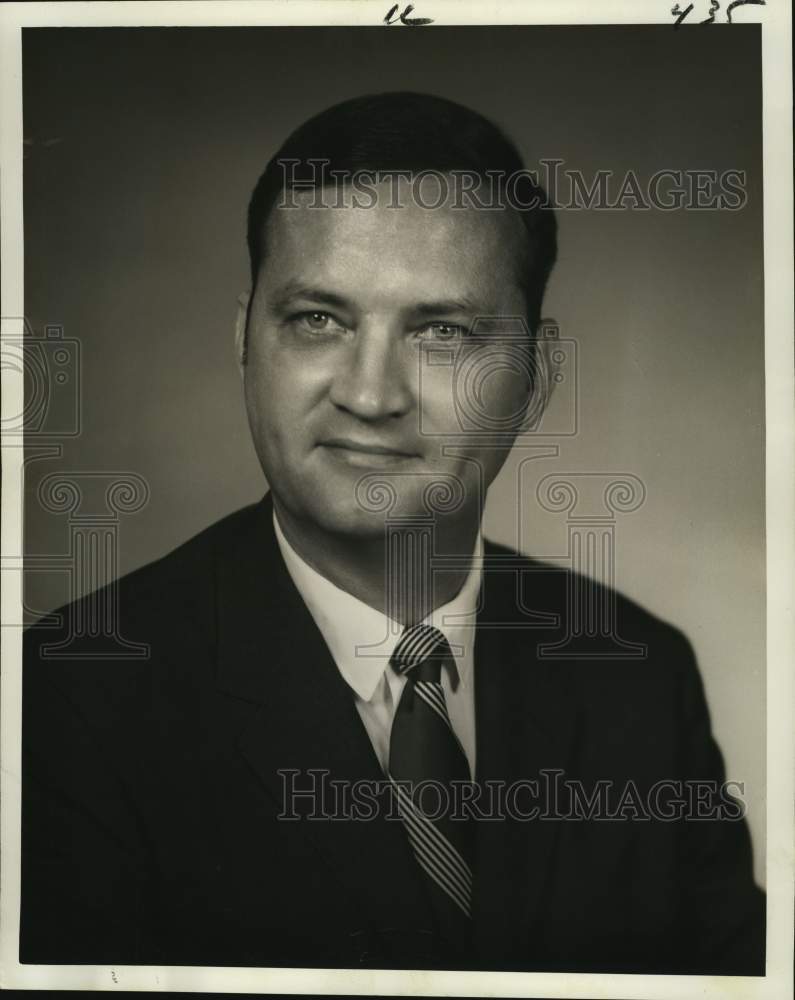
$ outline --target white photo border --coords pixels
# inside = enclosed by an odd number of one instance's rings
[[[4,988],[248,993],[457,996],[662,998],[743,996],[744,1000],[777,1000],[792,995],[795,744],[793,729],[795,628],[793,567],[795,563],[795,432],[793,362],[793,244],[791,7],[785,0],[769,0],[765,6],[743,6],[734,13],[737,21],[762,24],[763,84],[767,617],[767,973],[765,977],[718,977],[264,968],[22,965],[18,964],[21,663],[21,629],[2,628],[0,838],[0,986]],[[213,26],[284,25],[371,26],[383,23],[389,0],[232,0],[222,3],[204,2],[118,2],[6,3],[0,11],[0,186],[3,338],[19,338],[23,316],[22,109],[21,28],[41,26]],[[535,24],[672,24],[670,3],[665,0],[507,0],[478,4],[456,0],[415,0],[415,16],[432,16],[436,25]],[[2,554],[21,553],[23,450],[2,441]],[[2,622],[22,620],[22,573],[5,573],[2,578]],[[3,414],[22,412],[22,372],[2,370]]]

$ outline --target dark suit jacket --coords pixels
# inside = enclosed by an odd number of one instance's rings
[[[749,839],[745,822],[583,818],[478,820],[474,894],[474,944],[462,955],[450,950],[434,926],[422,879],[400,823],[381,814],[371,821],[282,819],[285,769],[298,770],[297,784],[307,785],[309,769],[327,770],[329,781],[384,780],[353,700],[279,555],[268,498],[211,526],[168,556],[124,578],[118,586],[121,635],[150,646],[147,659],[113,659],[101,637],[88,636],[97,595],[65,608],[62,628],[33,627],[26,635],[24,671],[21,962],[276,966],[471,967],[489,969],[764,974],[764,899],[752,881]],[[621,640],[646,644],[646,658],[622,659],[613,641],[598,659],[540,655],[539,646],[566,638],[568,589],[582,580],[488,544],[475,661],[477,781],[510,783],[556,769],[591,793],[599,780],[611,781],[612,802],[632,781],[641,799],[658,780],[723,779],[722,759],[712,738],[702,687],[689,645],[683,635],[619,596],[595,589],[596,599],[614,599]],[[530,815],[531,801],[551,812],[549,778],[514,804]],[[46,656],[45,645],[66,641],[66,659]],[[567,784],[556,809],[566,816]]]

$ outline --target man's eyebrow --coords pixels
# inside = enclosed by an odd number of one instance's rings
[[[419,318],[424,318],[441,315],[460,313],[487,312],[483,308],[467,297],[463,297],[459,299],[445,299],[418,303],[410,307],[407,311]]]
[[[266,300],[270,309],[276,311],[285,310],[293,300],[301,299],[341,309],[352,309],[352,303],[342,295],[320,287],[301,284],[296,282],[289,282],[283,286],[266,295]],[[447,315],[458,314],[484,313],[489,311],[466,296],[459,298],[450,298],[413,303],[407,306],[403,311],[417,319],[424,319]]]
[[[285,307],[295,299],[304,299],[339,308],[347,308],[351,306],[348,300],[334,292],[317,287],[299,284],[291,282],[267,295],[266,300],[271,309],[279,310]]]

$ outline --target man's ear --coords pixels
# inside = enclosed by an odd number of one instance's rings
[[[557,335],[550,335],[551,328],[557,329],[556,323],[542,319],[539,323],[533,342],[534,348],[534,355],[532,367],[533,377],[530,390],[534,397],[530,400],[528,412],[534,415],[533,420],[539,422],[548,406],[557,381],[556,376],[559,366],[555,359],[556,349],[559,345]]]
[[[545,377],[538,380],[539,382],[538,391],[544,394],[543,400],[539,400],[540,414],[546,409],[557,382],[555,375],[558,369],[558,364],[554,361],[553,356],[558,345],[557,338],[545,336],[543,325],[539,331],[539,335],[537,340],[538,362],[539,371],[545,373]]]
[[[243,377],[247,360],[248,334],[248,318],[251,295],[251,291],[245,291],[237,297],[237,310],[235,324],[235,346],[236,358],[241,377]]]

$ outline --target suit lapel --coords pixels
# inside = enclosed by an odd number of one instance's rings
[[[475,916],[478,951],[495,963],[532,962],[528,949],[529,929],[537,919],[559,826],[553,819],[513,819],[537,806],[541,815],[552,809],[549,792],[554,779],[544,778],[543,770],[566,769],[571,752],[573,733],[572,712],[554,662],[538,660],[537,647],[542,638],[541,630],[525,628],[490,628],[485,625],[477,633],[475,668],[477,747],[477,776],[482,788],[495,781],[504,790],[518,782],[537,781],[538,785],[512,797],[505,803],[505,821],[478,821]],[[485,602],[479,621],[505,621],[508,616],[518,620],[513,573],[488,573],[488,565],[484,574]],[[541,576],[532,590],[537,600],[530,606],[541,607]]]
[[[238,538],[220,558],[218,574],[218,687],[229,695],[252,703],[252,716],[239,741],[239,748],[260,780],[264,791],[283,810],[286,780],[293,780],[296,788],[308,788],[313,770],[318,785],[324,781],[384,783],[384,776],[354,702],[354,695],[339,673],[322,636],[285,568],[273,531],[271,501],[267,496],[256,510],[253,531]],[[294,823],[295,835],[309,837],[339,883],[340,890],[349,893],[358,928],[369,921],[377,929],[430,926],[425,917],[427,906],[416,866],[400,823],[380,814],[374,820],[300,820]],[[325,809],[334,812],[334,800],[327,795]],[[296,811],[310,811],[307,803],[297,802]],[[294,778],[284,778],[285,771],[298,771]]]

